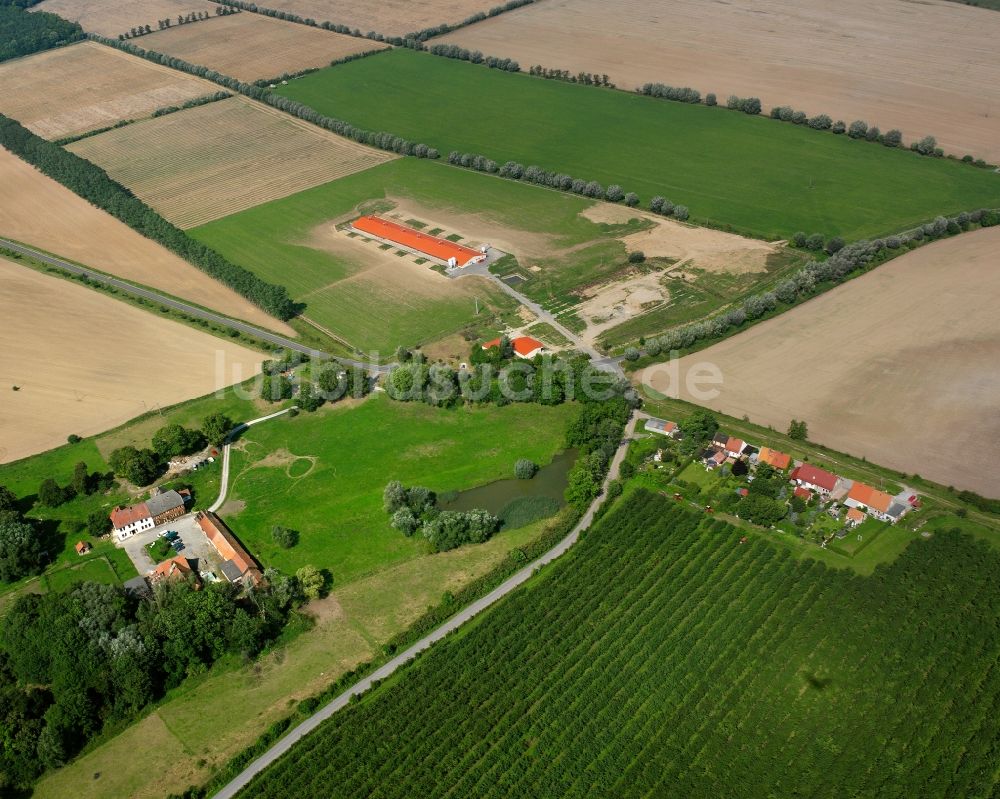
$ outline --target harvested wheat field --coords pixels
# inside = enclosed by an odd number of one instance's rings
[[[876,3],[859,0],[831,3],[820,0],[735,0],[729,3],[700,0],[546,0],[457,31],[438,40],[517,59],[524,68],[536,64],[578,72],[605,73],[622,88],[630,90],[649,81],[716,93],[722,102],[730,94],[759,97],[765,108],[787,104],[813,115],[825,113],[848,122],[860,118],[885,129],[899,128],[908,142],[932,133],[946,151],[1000,161],[1000,60],[996,56],[1000,30],[1000,13],[942,0],[886,0]]]
[[[219,86],[92,42],[82,42],[68,47],[56,49],[0,64],[0,112],[17,120],[40,136],[52,140],[111,126],[122,120],[145,118],[158,108],[180,104],[187,100],[216,92]]]
[[[153,241],[144,237],[108,214],[98,209],[5,149],[0,148],[0,235],[26,243],[76,262],[161,291],[286,335],[295,336],[294,330],[266,313],[235,292]]]
[[[331,134],[275,110],[240,97],[235,97],[110,131],[69,145],[68,149],[97,164],[180,228],[194,227],[374,166],[396,157]]]
[[[110,429],[151,409],[203,395],[255,375],[263,358],[261,354],[144,311],[72,282],[45,275],[11,261],[0,259],[0,385],[4,390],[0,413],[0,463],[14,460],[63,444],[69,434],[91,435]]]
[[[243,12],[198,23],[179,26],[147,36],[142,41],[142,46],[197,64],[204,65],[221,73],[247,82],[271,78],[312,68],[328,66],[331,61],[362,52],[382,49],[387,46],[377,42],[327,31],[252,13]]]
[[[977,453],[1000,439],[1000,316],[995,312],[1000,296],[1000,226],[929,244],[773,319],[680,361],[681,397],[693,399],[682,378],[694,364],[709,362],[720,367],[724,379],[718,398],[699,403],[737,417],[748,415],[751,421],[785,429],[792,418],[807,421],[811,440],[900,470],[995,497],[1000,495],[995,473]],[[660,367],[650,367],[638,375],[645,386],[677,396]]]
[[[478,0],[428,0],[418,3],[407,2],[403,0],[383,0],[377,3],[360,3],[355,0],[283,0],[279,8],[307,18],[312,18],[321,23],[325,21],[347,25],[364,33],[374,31],[390,36],[401,36],[445,23],[457,23],[478,12],[487,12],[495,3]]]
[[[126,3],[119,0],[45,0],[30,10],[50,12],[79,23],[87,31],[115,38],[135,27],[149,25],[155,30],[159,19],[170,18],[176,24],[176,17],[199,11],[214,15],[217,5],[206,0],[130,0]]]

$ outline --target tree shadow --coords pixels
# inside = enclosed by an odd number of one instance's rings
[[[824,690],[831,685],[833,681],[832,678],[823,678],[819,677],[814,674],[806,674],[805,677],[807,684],[812,688],[816,690]]]

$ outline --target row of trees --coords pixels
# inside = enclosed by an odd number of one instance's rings
[[[109,213],[141,234],[157,242],[239,293],[275,317],[286,320],[295,315],[297,309],[288,296],[285,288],[264,281],[246,269],[232,263],[170,223],[96,165],[36,135],[16,121],[0,114],[0,144],[97,207]]]
[[[578,449],[578,457],[569,474],[565,498],[568,504],[582,512],[599,494],[610,463],[621,442],[624,428],[632,412],[634,405],[621,396],[605,401],[586,401],[581,404],[580,412],[567,429],[566,446]]]
[[[157,583],[152,601],[137,600],[118,586],[80,583],[65,592],[23,595],[5,616],[0,631],[0,716],[4,721],[4,745],[0,750],[4,789],[27,788],[44,769],[61,766],[107,725],[119,725],[137,716],[149,704],[189,676],[203,672],[227,652],[252,657],[280,632],[295,604],[306,598],[299,581],[272,573],[267,574],[267,586],[241,596],[237,587],[227,583],[211,584],[196,592],[187,583]]]
[[[636,91],[639,93],[648,96],[680,102],[691,103],[697,103],[701,102],[701,96],[700,92],[689,87],[674,87],[660,83],[646,83]]]
[[[492,7],[487,12],[477,12],[456,23],[444,23],[407,34],[405,38],[420,41],[424,41],[428,39],[448,33],[455,30],[521,7],[531,4],[537,0],[509,0],[505,3]]]
[[[25,9],[36,2],[0,2],[0,62],[71,43],[84,38],[83,30],[78,23],[66,20],[53,13],[43,12],[29,12]]]
[[[195,65],[178,58],[143,49],[132,43],[110,39],[94,34],[88,34],[91,39],[156,63],[212,81],[228,89],[264,103],[337,134],[369,146],[403,155],[434,159],[440,157],[437,150],[422,143],[416,143],[387,132],[370,131],[322,114],[302,103],[273,93],[267,87],[243,82],[200,65]],[[290,315],[298,311],[289,300]]]
[[[183,110],[204,105],[232,97],[231,93],[227,91],[219,91],[214,93],[190,99],[186,101],[179,106],[169,106],[157,108],[151,116],[155,118],[177,112]]]
[[[830,288],[890,257],[899,249],[917,247],[929,241],[968,230],[975,226],[987,227],[1000,224],[1000,211],[981,209],[971,212],[963,212],[951,218],[940,216],[933,221],[899,234],[873,240],[863,240],[842,246],[839,239],[831,239],[827,246],[834,245],[831,257],[823,261],[810,261],[796,274],[777,285],[773,290],[748,297],[742,304],[712,318],[673,330],[659,337],[644,340],[643,345],[646,354],[653,357],[676,350],[686,349],[699,342],[725,337],[739,328],[776,310],[780,305],[789,306]],[[642,355],[638,348],[632,348],[625,357],[633,361]]]
[[[567,82],[609,88],[615,88],[615,84],[611,82],[607,74],[603,74],[584,72],[572,73],[566,70],[547,68],[541,65],[534,65],[529,68],[529,74],[534,76]]]
[[[406,488],[400,481],[390,481],[383,491],[383,508],[391,517],[391,526],[409,538],[419,530],[422,536],[428,540],[435,551],[447,551],[467,543],[484,543],[500,528],[500,519],[482,508],[465,511],[443,511],[437,508],[435,492],[425,487]]]
[[[801,249],[806,249],[814,251],[825,250],[828,255],[832,255],[837,252],[845,246],[845,242],[841,237],[837,236],[831,237],[828,242],[822,234],[816,233],[807,236],[804,232],[799,231],[793,234],[791,241],[794,246]]]
[[[178,15],[176,19],[177,25],[181,25],[210,19],[211,15],[204,11],[192,11],[185,15]],[[131,28],[123,34],[119,34],[119,40],[131,39],[152,33],[152,28],[148,23]],[[215,16],[226,16],[240,12],[240,9],[227,7],[219,5],[215,9]],[[157,19],[157,30],[164,30],[173,26],[172,18]]]
[[[688,219],[690,215],[688,207],[683,205],[676,205],[665,197],[658,195],[652,198],[649,205],[650,211],[664,216],[673,217],[680,221],[684,221]]]
[[[303,411],[314,412],[328,402],[333,403],[346,398],[362,398],[370,393],[372,386],[371,379],[365,369],[358,367],[346,367],[335,361],[314,362],[307,373],[301,376],[296,404]],[[294,386],[290,376],[279,371],[271,372],[265,371],[261,383],[260,398],[270,402],[278,402],[292,398],[294,394]]]
[[[431,54],[448,58],[466,61],[475,64],[481,64],[491,68],[509,72],[520,72],[519,63],[509,58],[500,58],[493,56],[486,56],[479,50],[471,51],[454,44],[436,44],[427,49]]]

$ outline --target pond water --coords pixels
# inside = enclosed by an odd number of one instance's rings
[[[563,495],[568,483],[568,474],[577,456],[576,449],[570,449],[556,455],[551,463],[541,468],[531,480],[523,480],[514,478],[500,480],[464,491],[438,495],[438,507],[443,510],[465,511],[480,508],[485,509],[496,516],[514,500],[531,497],[542,497],[557,501],[561,507],[564,502]]]

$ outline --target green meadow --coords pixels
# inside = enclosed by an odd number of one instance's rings
[[[429,552],[426,542],[419,537],[407,538],[392,528],[382,508],[382,491],[389,480],[400,480],[405,486],[424,485],[439,493],[469,488],[513,475],[515,460],[525,457],[545,465],[563,448],[568,421],[578,410],[571,404],[549,407],[534,404],[473,407],[445,410],[414,403],[398,403],[377,395],[359,404],[342,404],[292,418],[281,418],[250,429],[234,448],[231,467],[230,503],[221,515],[263,564],[289,573],[306,564],[329,569],[338,585]],[[300,542],[286,551],[271,540],[275,524],[299,531]]]
[[[437,297],[418,296],[401,291],[391,269],[363,274],[364,266],[346,257],[307,243],[318,226],[367,210],[389,210],[388,198],[401,198],[440,213],[438,234],[469,238],[458,217],[448,230],[452,214],[472,215],[502,228],[516,244],[531,233],[529,247],[539,257],[531,263],[540,269],[522,289],[541,302],[619,270],[625,263],[625,246],[614,236],[637,229],[635,224],[612,225],[593,223],[580,215],[593,201],[426,161],[406,157],[216,221],[190,231],[198,239],[262,277],[285,286],[293,298],[306,303],[305,315],[359,348],[390,352],[400,344],[417,346],[469,326],[483,325],[485,314],[476,317],[472,295]],[[480,301],[499,313],[513,311],[513,301],[494,287],[482,284],[474,290]],[[436,279],[427,263],[428,280]]]
[[[657,193],[690,208],[693,220],[725,224],[767,239],[785,238],[799,230],[852,239],[885,235],[944,214],[1000,204],[1000,175],[945,159],[936,159],[724,109],[665,101],[633,94],[508,73],[405,49],[396,49],[294,79],[279,91],[322,112],[372,130],[383,130],[437,147],[443,155],[453,150],[483,154],[500,162],[510,159],[637,192],[645,203]],[[934,131],[903,131],[908,140]]]

